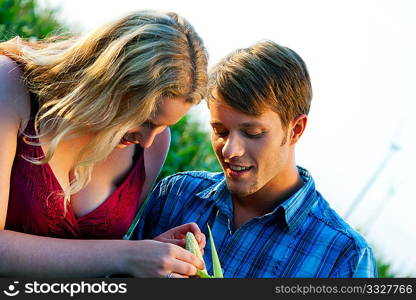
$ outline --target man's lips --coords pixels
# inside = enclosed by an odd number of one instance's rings
[[[249,173],[253,168],[253,166],[246,165],[242,164],[238,164],[224,163],[226,173],[230,176],[233,177],[240,177],[245,175]]]

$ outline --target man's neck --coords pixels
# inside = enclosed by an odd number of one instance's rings
[[[281,203],[287,199],[303,186],[303,181],[295,165],[292,168],[283,174],[279,174],[278,179],[273,180],[273,184],[267,185],[253,194],[243,197],[239,197],[235,195],[232,196],[234,220],[234,229],[237,229],[253,218],[264,215],[270,212]]]

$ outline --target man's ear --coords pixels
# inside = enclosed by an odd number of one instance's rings
[[[307,121],[308,118],[306,114],[302,114],[297,117],[291,121],[290,128],[290,143],[291,145],[295,145],[302,135],[306,127]]]

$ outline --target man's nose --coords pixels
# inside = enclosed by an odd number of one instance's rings
[[[243,143],[240,138],[236,135],[229,134],[229,135],[222,149],[222,153],[224,158],[226,159],[230,159],[234,157],[239,157],[243,156],[245,151]]]

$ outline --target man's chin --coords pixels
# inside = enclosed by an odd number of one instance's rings
[[[253,194],[257,191],[257,185],[256,183],[249,185],[251,184],[247,184],[245,185],[241,183],[238,184],[238,185],[231,183],[228,182],[228,179],[227,181],[227,186],[231,194],[232,194],[238,197],[246,197]]]

